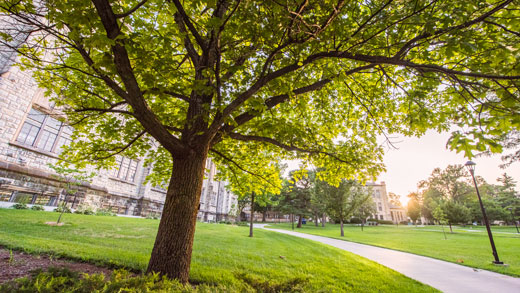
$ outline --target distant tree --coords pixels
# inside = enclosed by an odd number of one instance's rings
[[[355,211],[354,210],[353,216],[358,217],[361,221],[361,231],[363,231],[364,226],[366,222],[367,218],[376,213],[376,207],[374,202],[372,196],[369,196],[365,201],[361,203]]]
[[[392,192],[389,192],[388,195],[390,203],[396,206],[401,207],[402,205],[400,200],[400,196]]]
[[[410,218],[415,225],[417,225],[417,220],[420,218],[421,214],[421,206],[419,200],[419,198],[417,193],[411,193],[408,195],[409,199],[407,206],[407,213]]]
[[[283,209],[293,215],[298,216],[298,221],[297,228],[301,228],[303,218],[311,214],[310,207],[311,209],[311,200],[313,184],[312,173],[306,170],[294,170],[289,173],[289,178],[285,183],[282,193],[281,205],[283,205]]]
[[[485,208],[486,214],[491,224],[496,220],[510,221],[510,214],[507,208],[503,208],[497,201],[492,198],[483,196],[482,201]],[[470,210],[470,218],[474,221],[480,222],[483,226],[484,224],[483,217],[482,213],[478,199],[475,199],[467,203]]]
[[[354,180],[342,180],[338,187],[330,185],[325,189],[328,205],[329,214],[334,218],[338,219],[340,223],[340,235],[344,237],[344,224],[345,220],[351,217],[358,208],[371,199],[371,194],[367,188]]]
[[[474,189],[468,182],[469,176],[463,165],[448,165],[443,171],[439,168],[435,168],[428,179],[420,182],[419,187],[423,192],[426,195],[437,200],[453,200],[459,203],[464,202],[466,196],[472,193]]]
[[[447,222],[447,216],[442,207],[440,206],[442,205],[436,205],[436,206],[434,209],[432,214],[433,214],[434,219],[436,219],[441,226],[444,235],[445,241],[447,238],[446,234],[444,230],[444,226]]]
[[[445,214],[450,228],[450,232],[453,233],[452,226],[454,224],[465,224],[471,220],[471,213],[470,209],[461,204],[451,200],[440,203],[440,205]]]

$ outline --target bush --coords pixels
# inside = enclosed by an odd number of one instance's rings
[[[410,223],[407,221],[402,221],[398,224],[407,225]]]
[[[61,206],[57,207],[55,210],[54,208],[54,212],[59,212],[60,214],[63,210],[64,213],[72,213],[71,209],[69,207],[65,206]]]
[[[41,205],[33,205],[31,208],[31,210],[42,211],[44,210],[44,207]]]
[[[107,208],[108,209],[98,209],[95,213],[96,216],[116,216],[116,214],[111,211],[111,210]]]
[[[200,290],[205,292],[216,291],[225,291],[229,288],[220,287],[211,287],[207,285],[202,285],[195,289],[188,285],[184,285],[175,280],[171,280],[165,277],[161,277],[157,274],[151,274],[139,276],[132,276],[132,274],[124,270],[115,270],[110,278],[106,280],[104,274],[95,274],[91,275],[85,274],[80,275],[79,273],[71,271],[65,268],[51,268],[46,272],[41,270],[37,270],[33,272],[32,276],[19,279],[0,285],[0,292],[196,292]]]
[[[361,224],[362,222],[363,221],[359,218],[353,217],[355,218],[351,218],[349,222],[352,224]]]
[[[28,209],[28,208],[27,204],[23,203],[17,203],[13,205],[12,208],[15,209]]]
[[[380,224],[387,224],[391,225],[394,224],[392,221],[388,220],[378,220],[377,222]]]
[[[249,226],[249,222],[242,221],[240,222],[235,222],[235,225],[240,226]]]
[[[154,212],[150,213],[146,215],[146,219],[158,219],[160,218],[160,214],[156,213],[152,213]]]
[[[74,213],[79,214],[90,215],[94,215],[95,213],[92,207],[91,207],[87,205],[80,205],[74,212]]]

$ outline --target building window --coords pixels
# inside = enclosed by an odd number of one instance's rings
[[[12,193],[12,191],[0,191],[0,201],[4,201],[8,202],[10,200]]]
[[[16,141],[22,144],[34,147],[48,152],[61,153],[62,146],[67,145],[71,142],[71,137],[73,128],[44,113],[34,109],[31,109],[17,137]]]
[[[378,202],[378,210],[381,211],[382,211],[382,206],[381,202]]]
[[[116,156],[116,167],[112,170],[111,174],[112,176],[126,181],[131,181],[132,183],[135,179],[135,177],[137,169],[138,161],[134,160],[124,157],[120,156]]]
[[[381,221],[382,219],[383,221],[383,215],[379,215]]]

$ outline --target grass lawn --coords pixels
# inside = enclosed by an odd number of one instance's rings
[[[509,265],[508,267],[496,266],[491,263],[493,257],[491,248],[485,227],[476,227],[472,226],[462,227],[454,227],[454,234],[449,233],[449,227],[445,226],[447,241],[444,238],[441,226],[430,226],[420,227],[399,225],[399,227],[390,225],[372,226],[365,226],[362,233],[360,226],[344,225],[345,237],[340,237],[340,225],[327,224],[325,228],[315,227],[312,222],[299,229],[295,228],[295,231],[345,240],[399,250],[453,262],[463,261],[462,265],[489,270],[513,276],[520,276],[520,235],[516,233],[515,227],[491,227],[500,260]],[[272,224],[272,228],[291,230],[291,224]]]
[[[242,291],[277,287],[282,289],[285,283],[290,288],[302,287],[305,292],[337,292],[344,291],[367,292],[431,292],[435,290],[378,264],[349,253],[311,241],[277,233],[256,229],[254,238],[247,237],[249,228],[218,224],[207,224],[199,223],[197,227],[190,277],[192,283],[218,284],[226,287],[228,291]],[[0,245],[15,249],[22,249],[31,253],[45,253],[99,264],[126,268],[139,271],[145,270],[151,251],[159,222],[156,220],[64,214],[65,225],[60,227],[44,225],[48,221],[56,221],[58,213],[18,210],[0,209]]]

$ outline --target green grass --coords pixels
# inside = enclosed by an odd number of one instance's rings
[[[208,224],[198,223],[197,228],[190,277],[192,283],[216,284],[227,286],[232,291],[241,291],[253,288],[279,287],[288,283],[292,289],[302,285],[305,292],[338,292],[345,291],[368,292],[418,292],[435,290],[378,264],[344,251],[323,245],[315,242],[268,231],[256,229],[254,238],[247,237],[249,228],[218,224]],[[64,214],[65,225],[61,227],[45,225],[46,221],[55,221],[58,215],[54,213],[31,211],[0,209],[0,245],[33,253],[43,253],[95,263],[141,271],[145,269],[150,255],[159,221],[155,220]]]
[[[363,233],[359,226],[348,225],[344,227],[345,236],[341,238],[339,225],[328,224],[325,228],[315,227],[312,222],[295,231],[383,247],[431,257],[459,264],[461,259],[464,265],[493,271],[514,276],[520,276],[520,235],[516,233],[515,227],[491,227],[500,260],[509,265],[508,267],[496,266],[491,263],[493,256],[485,227],[476,227],[472,226],[462,227],[454,227],[454,234],[450,233],[449,227],[445,226],[447,241],[444,238],[441,226],[430,226],[420,227],[399,225],[399,227],[390,225],[372,226],[365,226]],[[272,228],[291,230],[291,224],[272,224]],[[479,230],[479,232],[467,230]]]

